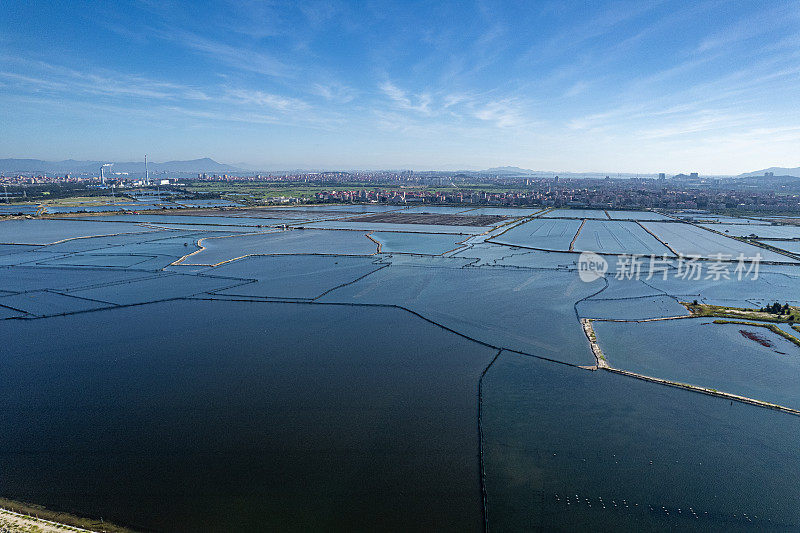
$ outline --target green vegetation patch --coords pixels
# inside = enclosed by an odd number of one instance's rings
[[[800,308],[791,306],[787,304],[781,305],[776,303],[761,309],[743,308],[720,306],[698,303],[696,299],[693,303],[681,302],[693,316],[702,317],[715,317],[756,320],[769,322],[788,323],[792,323],[800,320]]]

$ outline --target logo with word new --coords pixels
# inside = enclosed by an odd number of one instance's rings
[[[584,282],[591,282],[604,277],[608,269],[608,263],[603,257],[593,252],[587,252],[585,251],[581,253],[577,264],[579,277]]]

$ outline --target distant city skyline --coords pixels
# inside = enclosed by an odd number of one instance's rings
[[[580,2],[305,2],[301,3],[221,2],[213,6],[160,2],[28,3],[14,0],[3,4],[0,20],[0,157],[124,161],[171,161],[209,157],[228,164],[263,169],[350,169],[475,170],[508,165],[537,170],[584,172],[737,174],[775,166],[794,167],[800,165],[800,5],[792,2],[612,2],[587,6]]]

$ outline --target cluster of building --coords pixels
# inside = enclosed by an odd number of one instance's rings
[[[696,172],[668,177],[664,173],[644,178],[579,177],[494,175],[481,173],[444,172],[377,171],[373,172],[309,172],[242,175],[198,173],[196,180],[234,182],[281,182],[290,185],[314,184],[325,189],[309,197],[280,197],[269,199],[267,203],[289,203],[306,201],[327,202],[358,202],[468,204],[557,207],[580,206],[595,208],[731,209],[745,209],[753,211],[800,212],[800,178],[790,178],[779,183],[772,173],[750,180],[701,177]],[[90,187],[112,184],[117,187],[159,185],[183,185],[175,177],[161,176],[155,179],[145,173],[143,178],[130,175],[103,176],[98,176],[49,175],[43,174],[0,177],[1,185],[84,184]]]
[[[702,184],[692,183],[692,180],[702,180],[695,173],[676,180],[638,179],[526,179],[523,184],[509,185],[505,191],[486,191],[486,187],[462,186],[444,190],[430,187],[414,188],[382,188],[368,189],[334,188],[314,195],[314,200],[322,202],[358,202],[472,204],[519,206],[616,208],[707,209],[745,209],[753,211],[787,211],[800,212],[800,191],[793,193],[763,189],[759,190],[725,186],[719,182]]]
[[[42,184],[85,183],[93,181],[99,181],[99,177],[91,178],[84,176],[74,176],[68,173],[61,175],[33,174],[27,175],[22,174],[10,176],[0,176],[0,183],[4,183],[10,185],[29,185]]]

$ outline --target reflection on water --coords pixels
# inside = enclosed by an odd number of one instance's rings
[[[612,366],[642,374],[711,388],[795,408],[800,408],[800,388],[797,377],[800,373],[800,348],[788,340],[764,328],[731,324],[713,324],[713,319],[689,319],[642,323],[594,322],[593,326],[599,343]],[[754,334],[767,341],[768,346],[740,335],[739,330]]]
[[[478,378],[501,347],[505,350],[482,380],[485,484],[491,530],[799,529],[798,417],[574,366],[595,363],[577,316],[638,318],[683,313],[675,299],[725,302],[796,299],[798,266],[764,264],[758,281],[604,280],[582,283],[576,272],[577,255],[496,245],[474,236],[456,258],[407,254],[442,253],[467,236],[464,227],[389,225],[333,221],[328,224],[366,224],[363,231],[254,229],[279,220],[325,219],[401,208],[397,206],[343,206],[335,213],[322,209],[247,210],[247,217],[126,215],[80,220],[3,221],[4,242],[61,243],[44,246],[0,245],[0,276],[0,318],[76,313],[70,316],[0,321],[0,495],[153,530],[372,529],[476,530],[482,527],[478,434]],[[703,326],[700,320],[667,323],[595,325],[600,343],[615,366],[725,389],[786,403],[778,395],[798,401],[794,367],[776,356],[794,356],[797,348],[764,331],[762,345],[738,333],[739,326]],[[570,243],[581,220],[547,219],[520,225],[515,236]],[[140,226],[136,222],[171,222],[177,231]],[[205,249],[180,265],[170,264],[195,250],[200,239]],[[380,227],[437,234],[376,232]],[[616,272],[617,259],[608,255],[609,272]],[[116,304],[130,307],[86,312]]]
[[[670,387],[655,387],[643,381],[605,372],[591,372],[504,352],[488,371],[483,382],[483,431],[489,522],[494,530],[605,530],[628,531],[675,529],[714,530],[770,529],[795,531],[800,525],[800,448],[800,421],[798,417]]]
[[[0,423],[3,445],[0,454],[0,494],[148,529],[174,530],[366,528],[475,530],[481,527],[477,448],[477,380],[495,352],[396,309],[327,305],[194,301],[180,301],[30,321],[2,321],[0,400],[4,407]]]

